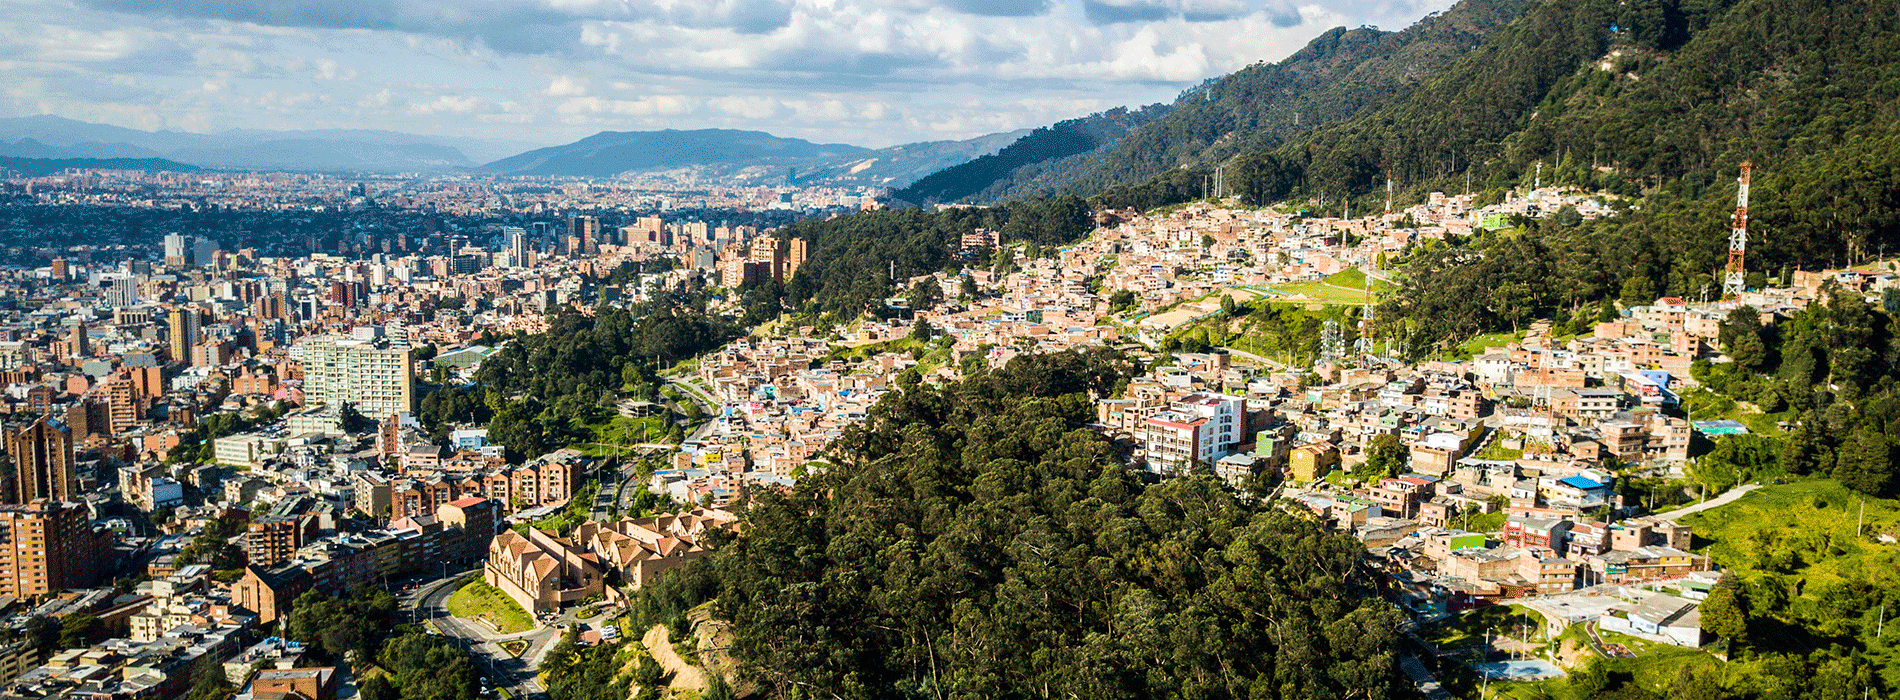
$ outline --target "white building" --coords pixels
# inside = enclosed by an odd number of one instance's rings
[[[1149,470],[1164,475],[1184,475],[1197,463],[1211,467],[1218,460],[1229,455],[1244,439],[1245,410],[1244,399],[1206,392],[1195,392],[1171,402],[1168,408],[1146,419],[1138,436],[1145,448]]]
[[[414,372],[409,349],[405,344],[393,343],[383,338],[362,339],[335,335],[322,335],[302,341],[306,401],[308,405],[322,404],[339,408],[345,404],[353,404],[362,415],[379,420],[395,413],[413,411]]]

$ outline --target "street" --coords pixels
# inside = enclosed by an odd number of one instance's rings
[[[401,598],[400,603],[417,623],[430,622],[445,636],[456,642],[468,653],[478,669],[495,685],[519,700],[546,700],[545,692],[534,676],[540,661],[561,635],[561,629],[540,624],[532,631],[509,635],[496,634],[475,623],[454,617],[448,613],[447,601],[464,578],[480,575],[478,571],[468,571],[431,582]],[[501,648],[501,642],[527,640],[529,647],[520,657],[512,656]]]

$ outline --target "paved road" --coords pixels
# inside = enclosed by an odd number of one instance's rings
[[[1431,700],[1451,700],[1451,694],[1444,689],[1424,663],[1411,654],[1405,654],[1400,657],[1400,664],[1403,671],[1410,676],[1418,690]]]
[[[1725,505],[1739,499],[1751,491],[1760,488],[1759,484],[1750,484],[1740,485],[1709,501],[1662,514],[1658,518],[1673,521],[1683,516]]]
[[[458,587],[457,583],[465,577],[476,576],[478,572],[465,572],[424,585],[402,602],[418,620],[428,619],[444,634],[462,646],[470,655],[479,669],[499,687],[505,689],[518,700],[546,700],[545,690],[534,677],[536,668],[549,649],[559,639],[560,630],[550,626],[539,626],[527,632],[507,635],[497,634],[480,624],[454,617],[447,612],[447,600]],[[530,648],[519,657],[511,656],[500,647],[501,641],[526,640]]]
[[[687,441],[700,441],[706,439],[718,422],[719,410],[719,402],[709,394],[689,382],[668,377],[665,382],[685,393],[687,397],[699,405],[704,422],[686,437]]]

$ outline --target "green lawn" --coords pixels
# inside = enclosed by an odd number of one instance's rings
[[[1302,301],[1335,304],[1362,304],[1366,300],[1362,290],[1329,285],[1322,282],[1302,282],[1276,286],[1271,288],[1289,295],[1301,295],[1307,299],[1287,301]]]
[[[1454,616],[1419,631],[1420,637],[1439,645],[1443,650],[1471,646],[1480,646],[1488,633],[1521,639],[1528,624],[1530,638],[1541,643],[1545,620],[1538,614],[1507,605],[1499,605],[1483,608]]]
[[[448,599],[448,608],[452,615],[467,620],[484,622],[503,635],[533,630],[534,622],[530,615],[517,603],[500,590],[489,585],[479,579],[475,579],[458,590]]]
[[[1446,359],[1458,360],[1471,358],[1483,353],[1487,347],[1501,347],[1507,344],[1522,341],[1525,333],[1519,332],[1500,332],[1475,336],[1456,346],[1446,353]]]

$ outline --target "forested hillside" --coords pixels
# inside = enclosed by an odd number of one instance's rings
[[[894,268],[898,281],[979,261],[959,257],[961,235],[980,229],[997,231],[1004,242],[1025,242],[1044,247],[1071,242],[1093,227],[1088,205],[1076,197],[1016,201],[1005,207],[948,209],[935,213],[918,209],[873,211],[824,220],[804,220],[780,230],[779,237],[806,239],[809,258],[782,290],[789,309],[833,321],[846,321],[896,293],[891,274]]]
[[[1185,92],[1172,106],[1154,105],[1126,117],[1146,117],[1128,124],[1134,128],[1105,141],[1100,125],[1116,112],[1063,122],[1023,139],[1019,153],[1005,152],[938,173],[895,195],[901,201],[956,200],[995,202],[1061,193],[1089,196],[1108,188],[1132,186],[1181,167],[1208,168],[1239,153],[1275,147],[1297,134],[1343,121],[1401,98],[1426,77],[1473,48],[1524,10],[1527,0],[1465,0],[1444,13],[1430,16],[1401,31],[1387,32],[1372,28],[1334,28],[1311,41],[1305,48],[1276,63],[1258,63]],[[1192,197],[1201,193],[1197,169]]]
[[[1123,138],[1131,131],[1167,112],[1167,106],[1156,104],[1132,111],[1125,108],[1117,108],[1081,118],[1062,121],[1052,126],[1038,128],[999,151],[931,174],[894,193],[893,199],[913,203],[950,202],[972,200],[993,201],[994,197],[984,198],[984,194],[995,194],[994,188],[1011,182],[1011,174],[1021,168],[1090,152]]]
[[[1395,698],[1412,694],[1396,667],[1399,615],[1378,597],[1361,545],[1349,537],[1324,534],[1317,525],[1237,498],[1208,474],[1145,486],[1123,467],[1112,445],[1085,425],[1094,419],[1092,396],[1110,391],[1130,370],[1118,356],[1104,350],[1018,357],[1007,366],[943,388],[912,387],[881,400],[864,426],[850,430],[840,444],[837,469],[802,479],[791,495],[764,495],[747,510],[747,533],[644,591],[636,607],[644,621],[680,622],[680,612],[710,598],[734,636],[730,647],[745,676],[776,697],[893,698]]]
[[[1750,270],[1773,277],[1786,268],[1813,268],[1863,259],[1900,236],[1900,77],[1900,16],[1890,4],[1857,0],[1647,0],[1550,0],[1397,103],[1360,119],[1303,136],[1287,146],[1240,157],[1230,178],[1248,200],[1263,201],[1379,191],[1388,168],[1413,195],[1429,189],[1457,190],[1468,173],[1480,189],[1526,186],[1537,163],[1544,163],[1543,182],[1609,190],[1631,197],[1625,214],[1592,222],[1557,216],[1524,229],[1417,249],[1403,262],[1410,281],[1385,319],[1403,319],[1421,352],[1469,333],[1508,329],[1530,317],[1568,319],[1625,290],[1699,298],[1715,291],[1713,274],[1722,266],[1739,162],[1755,162],[1751,217]]]

